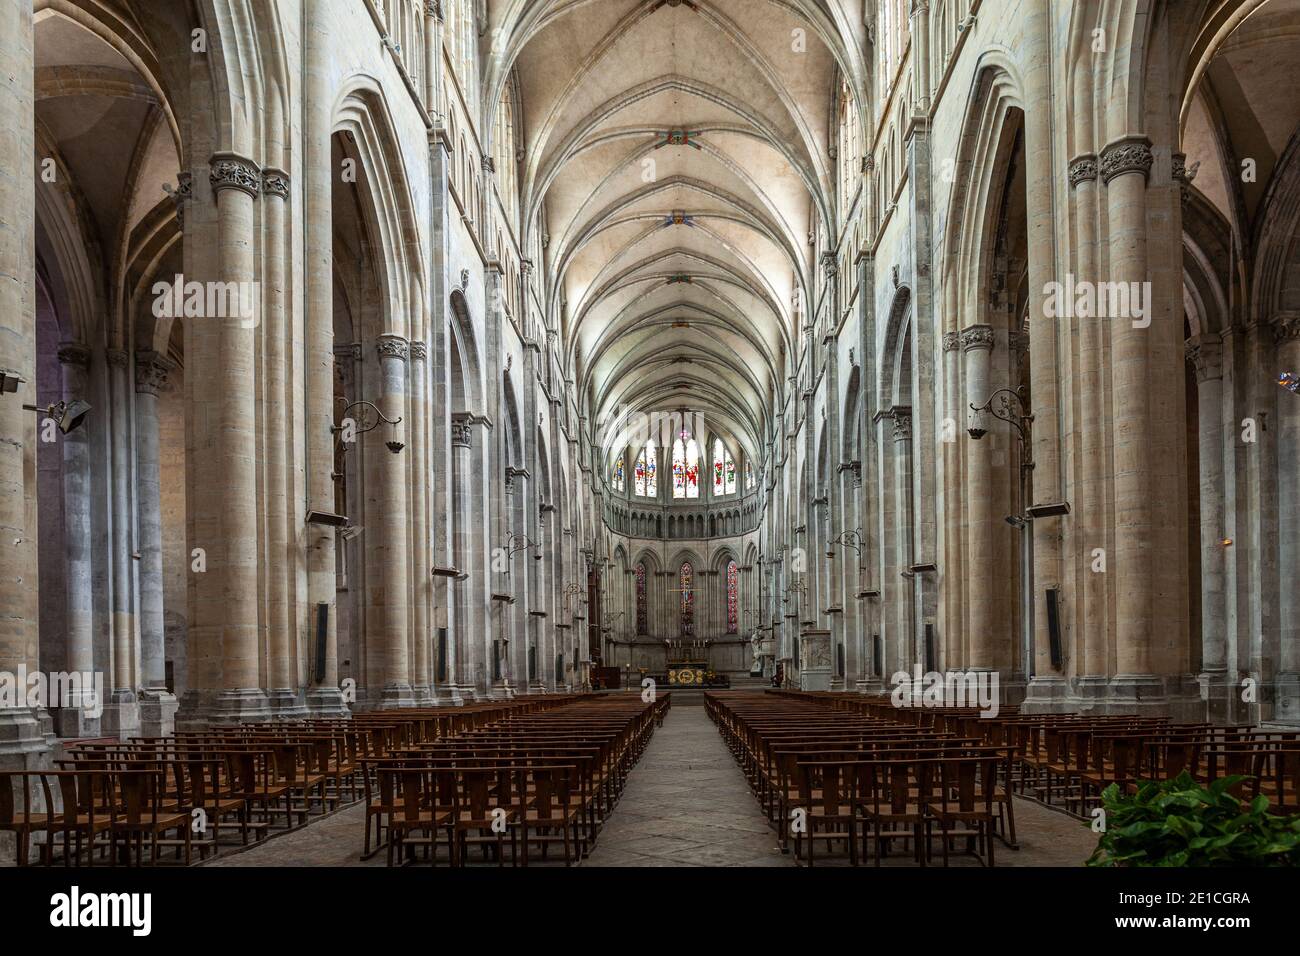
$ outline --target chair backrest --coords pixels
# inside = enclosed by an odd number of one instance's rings
[[[150,769],[126,769],[116,771],[113,776],[120,798],[121,822],[132,824],[142,824],[148,822],[156,822],[158,816],[160,792],[162,788],[162,771]],[[116,811],[118,807],[113,807],[113,816],[117,819]]]
[[[39,813],[42,806],[51,814],[54,810],[48,775],[37,771],[0,772],[0,829],[10,829],[19,826],[29,829],[33,813]],[[36,803],[38,790],[43,800],[41,804]],[[16,796],[20,792],[22,796],[20,801]]]

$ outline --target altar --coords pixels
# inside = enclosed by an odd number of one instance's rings
[[[667,673],[669,686],[703,686],[706,680],[707,668],[703,663],[687,662],[683,662],[674,664],[670,663]]]
[[[667,673],[669,686],[703,686],[710,670],[708,662],[708,641],[692,638],[679,638],[666,641]]]

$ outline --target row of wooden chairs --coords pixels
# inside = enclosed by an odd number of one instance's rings
[[[1112,783],[1131,793],[1144,780],[1168,780],[1184,772],[1204,784],[1225,776],[1246,777],[1232,791],[1247,800],[1263,794],[1269,801],[1272,812],[1288,815],[1300,812],[1300,732],[1268,731],[1252,726],[1220,726],[1202,722],[1175,723],[1166,717],[1148,715],[1022,714],[1004,705],[994,717],[969,708],[897,707],[889,697],[827,692],[813,694],[783,692],[786,699],[803,701],[870,718],[978,738],[988,745],[1009,746],[1012,757],[1005,778],[1008,790],[1084,818],[1100,803],[1102,792]]]
[[[797,860],[813,866],[819,845],[844,845],[851,865],[870,858],[877,866],[898,842],[911,849],[912,859],[923,866],[939,853],[945,866],[959,842],[985,865],[995,864],[994,839],[1015,847],[1014,805],[1005,783],[1011,755],[1008,747],[990,745],[979,737],[835,709],[820,700],[786,694],[733,692],[706,695],[706,710],[742,768],[784,849],[792,847]]]
[[[160,849],[174,848],[176,862],[191,863],[196,850],[202,860],[234,842],[223,834],[236,832],[241,845],[305,824],[314,812],[322,815],[361,798],[364,762],[419,743],[473,730],[513,714],[530,714],[565,705],[575,698],[565,696],[470,704],[454,713],[426,710],[371,712],[349,718],[258,722],[162,737],[70,743],[49,770],[0,773],[0,830],[17,834],[17,864],[29,864],[36,843],[38,861],[46,865],[140,864],[160,862]]]
[[[436,866],[441,854],[453,866],[469,864],[475,845],[486,860],[527,867],[535,849],[544,861],[551,846],[562,846],[566,866],[585,857],[622,791],[626,778],[671,702],[668,694],[646,704],[637,696],[609,695],[589,697],[543,713],[517,714],[455,736],[423,742],[367,763],[366,822],[362,859],[386,848],[388,866],[407,865],[420,858]]]

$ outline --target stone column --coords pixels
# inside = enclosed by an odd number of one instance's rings
[[[958,331],[946,331],[942,339],[945,426],[941,450],[943,525],[944,542],[940,572],[943,584],[941,605],[942,661],[945,670],[965,667],[965,640],[967,636],[962,608],[961,594],[966,571],[963,546],[961,517],[963,493],[959,431],[968,414],[964,414],[964,393],[961,389],[961,355]],[[945,288],[946,312],[955,313],[956,281],[949,281]]]
[[[1300,724],[1300,401],[1283,394],[1277,404],[1280,435],[1277,440],[1277,494],[1279,573],[1279,663],[1275,686],[1274,720],[1291,725]],[[1277,371],[1300,371],[1300,314],[1292,313],[1274,318],[1278,343]],[[1205,406],[1201,405],[1202,436],[1204,434]],[[1202,482],[1202,509],[1205,507],[1205,486]]]
[[[410,346],[410,427],[407,431],[408,449],[412,463],[408,470],[412,480],[411,535],[411,571],[410,580],[413,605],[410,617],[413,631],[412,638],[411,676],[415,701],[421,705],[434,703],[430,667],[432,640],[430,617],[432,583],[428,531],[428,503],[429,499],[427,429],[428,405],[427,386],[428,380],[427,345],[422,341],[411,341]]]
[[[288,327],[286,267],[289,178],[284,170],[266,166],[261,172],[265,236],[263,306],[263,400],[266,500],[266,536],[267,620],[263,629],[268,647],[268,687],[271,706],[281,716],[304,716],[308,712],[298,696],[296,641],[299,626],[295,598],[296,563],[290,557],[296,550],[296,527],[291,527],[292,503],[288,472],[289,444],[293,441],[290,381],[293,360],[292,339]],[[310,670],[314,670],[315,640],[314,621],[309,616],[311,637],[306,644]]]
[[[62,448],[66,574],[67,670],[84,674],[94,673],[93,624],[93,598],[89,430],[84,426],[61,437]],[[63,379],[63,401],[68,402],[86,399],[90,350],[84,346],[70,343],[61,346],[58,353]],[[99,714],[104,701],[91,699],[83,702],[71,701],[57,713],[57,734],[67,738],[99,736],[100,729]]]
[[[913,522],[912,483],[912,409],[905,407],[896,407],[892,410],[893,426],[896,532],[896,562],[900,571],[907,571],[912,563]],[[920,660],[915,631],[914,618],[916,579],[909,574],[900,588],[898,605],[896,609],[898,632],[896,636],[898,669],[910,671],[912,665]]]
[[[1151,503],[1148,499],[1150,461],[1149,457],[1148,332],[1122,317],[1111,325],[1111,392],[1114,441],[1115,553],[1108,566],[1116,588],[1116,670],[1112,680],[1112,700],[1128,702],[1159,695],[1159,683],[1153,674],[1151,640]],[[1146,182],[1153,160],[1150,145],[1146,138],[1129,136],[1110,143],[1101,151],[1100,172],[1106,186],[1110,235],[1110,280],[1121,282],[1147,281],[1146,231]]]
[[[138,654],[134,605],[134,572],[132,561],[131,447],[132,443],[130,365],[129,352],[111,348],[106,351],[110,403],[107,416],[111,465],[111,672],[107,681],[109,690],[102,720],[102,731],[125,739],[140,732]]]
[[[302,138],[303,255],[305,470],[307,512],[326,514],[335,512],[334,461],[334,406],[333,257],[332,200],[334,168],[331,151],[331,116],[334,94],[329,38],[324,35],[328,0],[304,0]],[[309,669],[311,685],[307,693],[307,706],[316,715],[340,715],[348,713],[340,687],[338,669],[336,528],[324,523],[308,523],[303,530],[307,552],[307,588],[310,619],[314,622],[318,607],[328,607],[324,674],[317,680],[315,666]]]
[[[1226,561],[1222,540],[1225,534],[1225,510],[1222,341],[1217,334],[1204,334],[1187,341],[1186,356],[1195,368],[1198,385],[1199,530],[1201,627],[1201,671],[1199,677],[1203,698],[1207,703],[1209,720],[1227,721],[1231,713],[1227,697],[1230,692],[1227,679],[1227,644]]]
[[[481,609],[472,602],[471,566],[473,561],[474,506],[473,495],[473,427],[471,418],[462,415],[453,417],[451,425],[453,518],[454,556],[462,576],[455,583],[457,671],[453,678],[464,696],[473,699],[479,689],[480,677],[484,675],[485,662],[482,643],[479,638]]]
[[[993,535],[1000,532],[1001,517],[997,514],[997,498],[992,491],[994,446],[1002,437],[993,435],[995,420],[987,411],[976,412],[969,407],[982,405],[989,399],[991,358],[994,345],[994,332],[990,325],[972,325],[961,331],[959,340],[964,354],[968,428],[986,431],[983,437],[967,444],[967,526],[965,562],[969,597],[969,654],[966,666],[973,670],[995,670],[999,663],[998,642],[1013,640],[1010,634],[999,633],[999,579],[1005,581],[1008,569],[997,568],[991,558],[995,550]]]
[[[525,643],[525,666],[528,659],[528,647],[536,648],[532,655],[534,666],[531,670],[526,667],[529,693],[545,693],[544,627],[542,618],[533,613],[545,611],[545,596],[542,590],[544,562],[532,557],[533,553],[542,554],[539,506],[541,476],[538,454],[537,427],[539,412],[537,399],[540,356],[540,346],[536,339],[526,338],[524,342],[521,398],[523,421],[521,439],[527,477],[520,491],[524,505],[524,533],[535,546],[524,552],[529,558],[525,561],[527,586],[526,629],[521,638]]]
[[[1078,657],[1074,664],[1076,694],[1087,699],[1105,695],[1108,681],[1107,644],[1108,620],[1107,573],[1093,570],[1095,550],[1106,547],[1107,509],[1106,479],[1109,436],[1106,423],[1105,381],[1103,369],[1104,337],[1100,319],[1079,320],[1079,414],[1075,426],[1079,434],[1080,458],[1075,524],[1077,539],[1075,556],[1082,582],[1077,618],[1082,631]],[[1076,157],[1069,165],[1068,178],[1075,191],[1079,282],[1095,282],[1098,272],[1098,250],[1097,245],[1098,159],[1091,153]]]
[[[378,663],[382,707],[406,707],[414,705],[408,656],[407,579],[409,566],[406,479],[403,455],[409,453],[404,449],[395,455],[387,444],[405,433],[383,423],[368,433],[366,461],[374,467],[371,477],[376,484],[367,498],[373,509],[368,524],[377,524],[379,533],[367,535],[369,609],[366,619],[368,649],[372,664]],[[406,417],[406,376],[409,347],[406,338],[385,333],[377,341],[381,386],[380,407],[390,420]]]
[[[427,0],[424,4],[424,88],[425,106],[437,126],[442,126],[442,113],[441,92],[442,74],[443,14],[441,0]]]
[[[235,310],[229,314],[198,319],[218,325],[219,420],[216,424],[217,472],[200,484],[200,494],[214,494],[220,502],[221,540],[217,566],[201,576],[200,586],[219,589],[221,608],[221,689],[214,704],[212,720],[225,722],[264,718],[270,713],[263,683],[259,634],[258,528],[255,323]],[[211,158],[209,180],[217,207],[217,282],[250,284],[255,278],[255,200],[261,190],[261,169],[249,159],[230,153],[215,153]]]
[[[1060,105],[1066,91],[1054,79],[1050,50],[1057,43],[1054,24],[1058,5],[1049,0],[1028,0],[1018,11],[1023,32],[1023,48],[1034,52],[1026,57],[1023,84],[1025,100],[1024,144],[1029,334],[1033,343],[1029,357],[1030,389],[1034,414],[1032,492],[1040,504],[1065,499],[1062,438],[1058,425],[1067,414],[1061,392],[1069,357],[1058,354],[1058,341],[1069,342],[1069,327],[1047,313],[1048,284],[1056,277],[1059,222],[1068,215],[1056,206],[1060,187],[1059,159],[1055,152],[1057,117],[1065,114]],[[1022,576],[1030,578],[1027,607],[1021,613],[1032,621],[1031,646],[1020,669],[1025,676],[1037,672],[1033,696],[1055,695],[1063,688],[1052,670],[1047,613],[1035,613],[1047,588],[1059,588],[1062,581],[1061,539],[1065,528],[1061,518],[1032,521],[1024,540],[1033,562]],[[1009,607],[1008,593],[998,595],[1003,607]],[[1027,477],[1023,487],[1031,488]]]
[[[35,373],[35,257],[33,4],[29,0],[0,4],[0,149],[0,374],[6,381],[0,392],[0,672],[14,674],[38,667],[39,638],[36,570],[38,563],[37,488],[27,477],[36,475],[36,415],[23,409],[23,404],[37,404]],[[43,707],[0,707],[0,770],[28,770],[47,765],[49,741],[45,733]],[[14,835],[0,832],[0,859],[14,860]]]
[[[167,736],[174,733],[178,701],[166,688],[165,614],[162,548],[161,453],[159,438],[158,395],[166,386],[167,376],[175,367],[165,356],[153,351],[137,352],[135,366],[135,402],[139,575],[140,606],[139,611],[141,678],[140,718],[142,735],[150,737]]]

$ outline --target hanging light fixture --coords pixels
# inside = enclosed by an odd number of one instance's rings
[[[23,405],[24,410],[45,413],[47,417],[53,420],[61,433],[67,434],[78,428],[84,421],[92,407],[86,402],[78,399],[70,402],[61,401],[43,408],[31,405]]]

